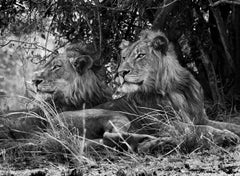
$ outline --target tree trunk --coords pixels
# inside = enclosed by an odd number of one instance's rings
[[[234,92],[231,93],[235,94],[233,95],[240,94],[240,6],[238,6],[236,5],[233,9],[233,13],[232,17],[233,17],[232,23],[234,28],[233,46],[234,46],[233,52],[236,70],[236,75],[235,79]]]
[[[228,39],[226,31],[226,27],[222,18],[220,10],[219,11],[218,7],[212,7],[211,10],[215,18],[218,29],[220,36],[221,41],[223,46],[227,61],[227,62],[229,65],[229,66],[234,73],[235,69],[233,61],[232,56],[231,56],[229,48],[230,48],[229,45]],[[212,4],[212,0],[209,0],[210,5]]]
[[[213,101],[215,105],[221,105],[222,108],[226,108],[225,107],[223,96],[219,90],[218,87],[217,83],[217,79],[214,67],[208,56],[202,48],[200,48],[202,62],[206,71],[209,82],[209,84],[212,96]]]

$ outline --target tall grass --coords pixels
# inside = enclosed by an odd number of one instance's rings
[[[83,132],[79,132],[78,129],[70,130],[62,117],[57,113],[55,108],[44,102],[40,102],[45,113],[46,120],[50,126],[44,131],[38,134],[41,145],[48,154],[53,155],[57,155],[61,154],[70,159],[79,165],[88,163],[93,165],[96,160],[102,159],[105,157],[111,156],[111,157],[120,155],[134,161],[138,161],[138,156],[131,149],[131,148],[123,138],[121,143],[125,143],[128,147],[128,150],[122,151],[116,150],[116,148],[111,148],[102,144],[92,140],[86,139],[85,135],[86,131],[86,128],[83,128]],[[175,143],[173,145],[169,140],[161,144],[166,146],[168,152],[169,152],[169,149],[177,150],[179,148],[174,148],[176,143],[180,141],[183,137],[179,135],[172,123],[173,111],[163,110],[153,110],[149,113],[145,114],[141,116],[136,116],[136,121],[146,118],[151,119],[152,123],[157,124],[158,128],[155,135],[156,136],[161,138],[174,140]],[[96,147],[95,145],[94,148],[89,147],[85,148],[87,142],[96,143]],[[163,146],[161,146],[162,153],[165,149],[163,149]],[[85,119],[82,119],[84,124]],[[136,129],[136,133],[139,129]],[[120,132],[118,136],[121,136]]]
[[[86,132],[86,128],[84,127],[81,133],[77,128],[73,129],[69,129],[67,124],[57,111],[55,106],[52,106],[45,102],[41,100],[39,100],[40,106],[43,111],[45,115],[45,119],[48,125],[47,129],[46,129],[39,133],[37,133],[38,139],[45,153],[50,157],[52,156],[72,161],[74,163],[79,166],[85,164],[96,165],[95,161],[103,158],[109,156],[121,154],[134,160],[135,159],[134,154],[127,152],[121,152],[115,149],[116,148],[111,148],[102,144],[97,141],[88,139],[85,136]],[[95,144],[90,147],[85,148],[88,142]],[[83,117],[83,127],[85,124],[85,120]],[[37,118],[42,118],[41,116]]]
[[[78,129],[70,130],[67,124],[57,111],[57,109],[53,102],[51,106],[50,104],[41,99],[36,99],[33,104],[42,110],[45,116],[40,116],[40,115],[30,111],[25,113],[28,118],[35,118],[44,121],[48,124],[47,128],[39,129],[33,132],[30,137],[23,140],[18,140],[16,141],[8,139],[6,147],[1,146],[2,150],[1,155],[4,160],[7,161],[6,157],[6,153],[14,153],[15,156],[20,150],[23,156],[27,153],[31,155],[31,157],[45,157],[55,162],[71,162],[74,166],[87,165],[95,165],[98,160],[106,159],[111,162],[110,158],[114,158],[114,160],[120,157],[122,159],[126,158],[137,163],[142,158],[137,154],[132,152],[129,145],[127,151],[120,151],[109,147],[95,141],[91,141],[85,137],[86,132],[86,128],[83,128],[83,132],[78,131]],[[181,129],[175,125],[184,120],[170,107],[161,107],[158,109],[148,109],[150,112],[141,116],[136,116],[135,121],[143,119],[149,119],[152,123],[147,124],[156,128],[154,136],[158,138],[154,141],[148,141],[141,145],[149,146],[149,150],[146,152],[167,155],[173,152],[181,153],[182,151],[187,153],[194,152],[205,146],[210,144],[216,146],[213,141],[213,140],[205,136],[197,136],[193,125],[191,129]],[[87,142],[96,143],[96,148],[85,148]],[[84,124],[86,119],[82,119]],[[126,142],[123,138],[122,143]],[[136,132],[140,129],[136,129]]]

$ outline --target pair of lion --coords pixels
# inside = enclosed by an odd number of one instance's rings
[[[154,136],[160,131],[161,126],[155,122],[163,117],[159,114],[152,118],[150,113],[158,111],[165,111],[166,108],[171,107],[174,113],[172,115],[174,125],[181,131],[188,130],[196,132],[201,135],[213,138],[214,142],[221,143],[226,139],[239,141],[240,131],[240,126],[233,124],[209,120],[204,109],[203,91],[200,85],[190,72],[181,66],[178,61],[173,46],[162,32],[146,30],[141,33],[139,40],[133,43],[123,40],[120,46],[121,50],[121,61],[118,71],[117,81],[119,85],[117,92],[126,95],[121,98],[115,100],[107,101],[108,97],[103,88],[101,83],[91,69],[92,65],[92,58],[86,55],[74,55],[71,63],[67,54],[63,54],[49,61],[42,70],[37,73],[34,82],[38,93],[46,97],[51,97],[61,108],[64,112],[59,114],[70,130],[77,128],[80,133],[86,129],[86,137],[92,140],[96,140],[111,147],[118,145],[122,147],[126,146],[123,142],[127,142],[127,147],[135,151],[142,150],[162,140]],[[85,102],[87,107],[92,109],[79,110]],[[102,101],[106,101],[105,103],[101,104]]]

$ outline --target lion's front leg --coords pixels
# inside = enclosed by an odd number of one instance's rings
[[[103,136],[103,144],[108,146],[117,148],[119,150],[129,150],[135,152],[148,153],[156,149],[162,151],[166,151],[176,146],[185,141],[188,143],[192,141],[194,142],[197,141],[199,145],[207,147],[214,143],[215,144],[221,146],[226,146],[236,144],[240,141],[239,137],[230,131],[226,130],[221,130],[210,126],[204,125],[196,125],[185,123],[179,122],[174,123],[174,128],[170,130],[176,130],[179,135],[179,137],[169,135],[166,137],[159,137],[159,138],[149,135],[145,134],[141,134],[129,133],[127,131],[123,131],[119,130],[110,132],[105,132]]]
[[[118,150],[122,150],[134,152],[138,152],[139,151],[139,147],[141,143],[157,140],[157,138],[153,136],[145,134],[139,134],[124,132],[105,132],[103,138],[103,144],[108,145],[106,146],[117,148]]]
[[[86,150],[90,149],[91,151],[92,147],[95,150],[101,148],[115,149],[121,151],[139,152],[143,153],[142,152],[146,153],[150,151],[153,147],[154,146],[149,144],[155,144],[155,142],[159,140],[155,137],[149,135],[139,134],[130,133],[124,132],[115,133],[109,132],[105,132],[102,139],[90,139],[92,140],[86,139],[86,140],[84,144],[84,149]]]
[[[123,143],[127,140],[130,144],[134,143],[134,140],[129,138],[127,134],[131,124],[127,117],[122,114],[117,112],[100,109],[86,109],[79,111],[67,111],[60,114],[59,113],[60,121],[64,123],[62,125],[67,128],[71,131],[78,131],[79,135],[83,135],[87,138],[85,148],[98,146],[105,145],[109,147],[120,149],[126,149],[126,145]],[[56,125],[60,122],[56,121]]]
[[[147,139],[147,138],[137,145],[137,151],[141,153],[152,153],[154,150],[161,151],[165,152],[173,149],[174,147],[179,146],[181,149],[181,146],[187,146],[185,147],[191,146],[191,148],[193,144],[203,147],[209,147],[213,144],[221,146],[224,146],[235,145],[240,142],[240,138],[235,134],[230,131],[226,130],[221,130],[210,126],[204,125],[195,125],[179,122],[178,122],[173,126],[176,128],[170,129],[169,133],[170,134],[165,137],[152,138]],[[174,132],[170,130],[175,130],[175,133],[171,133]],[[176,135],[171,135],[171,134],[175,134]]]
[[[208,125],[218,129],[223,130],[225,129],[232,132],[237,135],[240,136],[240,126],[235,124],[224,122],[215,121],[211,120],[208,120],[207,122],[207,126]]]
[[[211,141],[216,144],[220,146],[224,146],[235,145],[240,142],[240,138],[235,134],[232,132],[228,130],[222,130],[209,126],[201,125],[203,126],[196,126],[196,131],[197,137],[201,136],[210,141]]]
[[[200,142],[204,145],[208,145],[209,143],[213,143],[218,145],[223,146],[231,144],[236,144],[240,142],[240,138],[235,134],[232,132],[228,130],[223,129],[225,130],[215,128],[211,126],[205,125],[196,125],[179,122],[176,122],[174,125],[176,128],[185,138],[192,139],[196,140]]]

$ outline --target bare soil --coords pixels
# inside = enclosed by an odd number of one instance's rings
[[[2,176],[79,176],[84,175],[97,176],[95,175],[104,176],[155,176],[159,175],[170,176],[196,176],[194,175],[203,176],[208,176],[231,175],[240,176],[240,151],[239,147],[225,149],[217,147],[213,147],[211,150],[195,151],[189,154],[183,154],[176,151],[170,154],[164,155],[156,154],[155,156],[151,155],[146,155],[128,154],[128,156],[118,155],[113,154],[106,156],[101,156],[101,159],[95,160],[90,160],[93,162],[87,162],[84,164],[75,164],[65,161],[61,163],[51,161],[51,162],[43,158],[39,158],[38,156],[29,158],[24,161],[20,158],[12,158],[11,162],[4,160],[1,155],[0,174]]]

